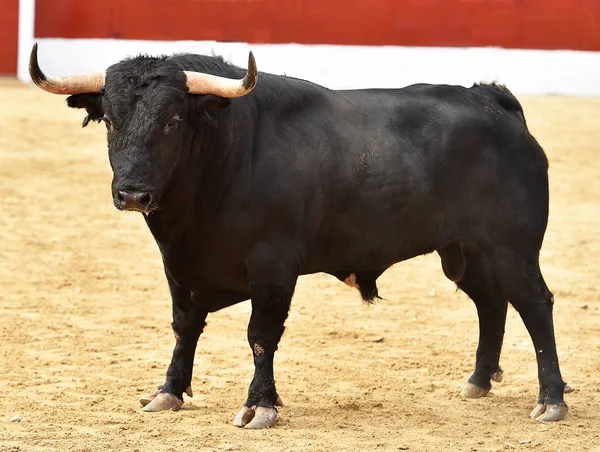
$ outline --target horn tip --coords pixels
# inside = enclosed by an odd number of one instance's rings
[[[258,74],[256,62],[252,51],[250,50],[248,60],[248,68],[246,77],[244,79],[244,88],[248,89],[248,88],[252,89],[256,85]]]
[[[38,42],[34,42],[30,55],[30,59],[29,63],[30,70],[33,63],[37,61],[38,46]]]
[[[37,62],[38,44],[37,42],[34,42],[30,55],[30,68],[33,62]]]
[[[29,66],[29,72],[33,82],[38,86],[46,81],[46,77],[39,67],[37,55],[38,51],[38,44],[36,41],[33,45],[32,50],[30,55]]]

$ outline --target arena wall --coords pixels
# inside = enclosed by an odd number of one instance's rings
[[[40,62],[49,74],[69,74],[103,69],[123,57],[139,53],[161,54],[185,51],[220,54],[236,64],[245,65],[248,49],[253,50],[261,70],[309,79],[333,88],[398,87],[417,82],[447,83],[469,85],[475,81],[495,80],[508,84],[516,93],[600,95],[600,86],[593,82],[600,77],[600,21],[600,2],[593,0],[376,0],[350,1],[296,0],[106,0],[102,2],[81,2],[77,0],[36,0],[34,37],[40,44]],[[27,81],[26,66],[24,62],[19,71],[20,78]]]
[[[506,48],[543,49],[600,50],[600,32],[599,28],[600,2],[596,0],[327,0],[119,0],[104,0],[100,2],[82,2],[78,0],[37,0],[36,36],[43,38],[109,38],[168,41],[173,40],[207,40],[258,43],[282,43],[393,46],[474,47],[498,46]]]
[[[18,9],[19,0],[2,0],[2,14],[0,14],[0,75],[5,74],[16,74],[17,68],[18,24]]]

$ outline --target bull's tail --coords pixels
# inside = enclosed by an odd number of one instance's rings
[[[515,112],[521,119],[526,129],[527,125],[522,106],[518,100],[506,86],[495,82],[491,83],[477,83],[472,86],[472,88],[485,90],[486,94],[496,100],[501,107],[505,110]]]

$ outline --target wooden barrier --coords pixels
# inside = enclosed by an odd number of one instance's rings
[[[2,0],[2,12],[0,15],[0,75],[15,75],[17,68],[18,31],[18,0]]]
[[[546,49],[600,50],[600,1],[595,0],[309,0],[105,0],[98,2],[75,0],[36,0],[36,37],[91,38],[116,38],[158,40],[212,40],[260,43],[345,44],[419,46],[497,46],[509,48]]]

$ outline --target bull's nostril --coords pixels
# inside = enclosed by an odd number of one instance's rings
[[[115,193],[115,197],[114,199],[116,207],[121,210],[127,210],[146,211],[152,207],[150,207],[153,201],[153,195],[149,192],[127,189],[123,190],[119,190]]]
[[[146,193],[139,201],[141,206],[147,207],[151,203],[152,199],[151,195],[148,193]]]

